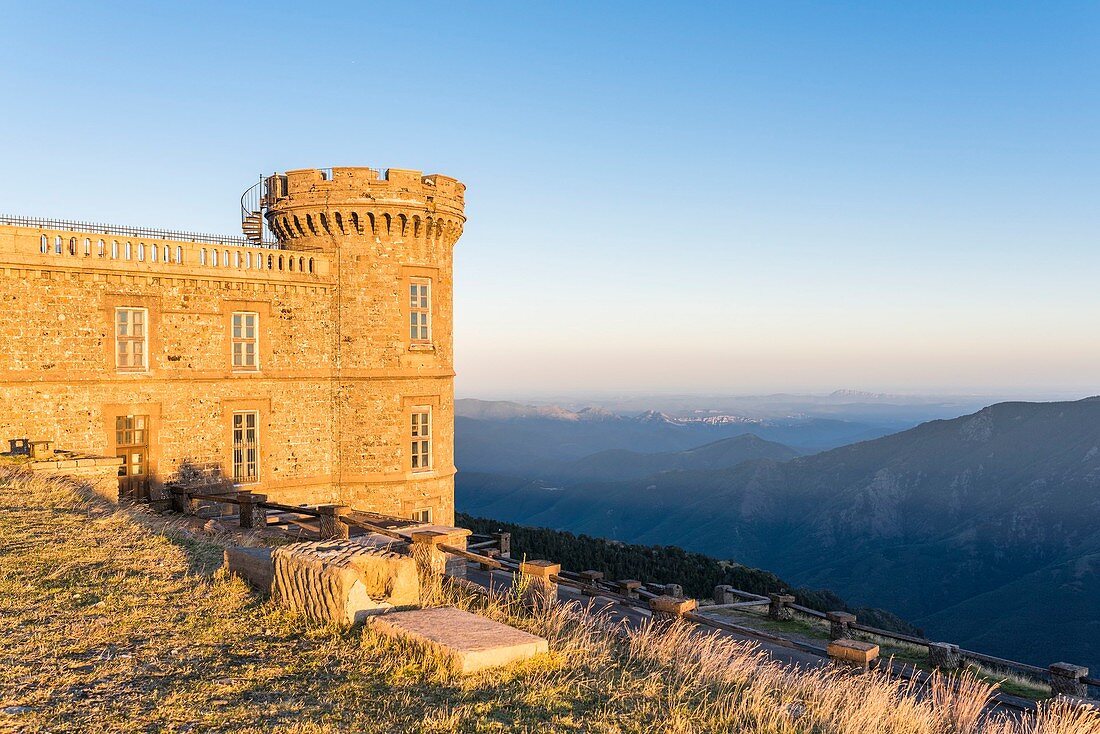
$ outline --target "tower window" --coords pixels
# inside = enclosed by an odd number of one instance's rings
[[[410,281],[410,337],[413,343],[427,343],[431,342],[430,325],[430,279],[417,278]]]
[[[432,512],[431,508],[414,510],[411,519],[415,522],[426,524],[432,524]]]
[[[147,310],[138,308],[118,308],[115,313],[116,339],[116,367],[121,371],[144,371],[147,365],[146,356]]]
[[[233,312],[232,317],[232,360],[233,368],[239,370],[258,370],[258,314],[250,312]]]
[[[40,239],[40,252],[43,254],[47,254],[49,250],[49,243],[48,238],[44,233]]]
[[[63,250],[63,238],[59,235],[55,237],[54,247],[54,251],[56,255],[61,255]]]
[[[411,467],[413,471],[427,471],[431,469],[431,412],[429,407],[418,407],[413,409],[411,416]]]
[[[237,484],[249,483],[259,482],[258,461],[258,422],[259,414],[255,411],[241,411],[233,413],[232,435],[233,447],[233,478]]]

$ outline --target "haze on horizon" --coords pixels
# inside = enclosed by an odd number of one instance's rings
[[[893,5],[734,4],[700,7],[618,3],[587,7],[426,4],[396,6],[265,4],[263,10],[201,2],[183,6],[43,4],[8,6],[9,33],[0,55],[9,114],[0,117],[4,164],[0,198],[7,213],[236,233],[239,195],[262,172],[309,166],[377,165],[445,172],[468,184],[468,227],[456,251],[456,345],[459,395],[486,397],[574,392],[632,391],[742,394],[853,389],[893,392],[1100,393],[1099,287],[1100,165],[1100,7],[1093,3],[964,5],[949,3]],[[135,45],[145,48],[141,65],[131,64]]]

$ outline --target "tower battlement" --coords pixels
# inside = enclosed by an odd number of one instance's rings
[[[464,185],[452,177],[406,169],[379,169],[363,167],[339,167],[328,169],[298,169],[266,178],[263,202],[270,227],[280,241],[289,246],[302,246],[305,240],[316,238],[332,239],[367,234],[377,237],[397,237],[403,239],[442,239],[452,244],[459,238],[464,222]]]

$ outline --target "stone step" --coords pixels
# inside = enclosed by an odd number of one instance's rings
[[[455,670],[461,673],[470,673],[528,659],[549,649],[547,641],[540,637],[453,607],[442,607],[388,613],[372,618],[369,623],[371,628],[387,636],[410,641],[443,656]]]

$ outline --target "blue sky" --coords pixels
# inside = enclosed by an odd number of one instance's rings
[[[998,391],[1025,394],[1100,392],[1100,251],[1100,3],[396,4],[73,4],[5,2],[3,11],[0,211],[226,232],[237,230],[237,199],[260,173],[306,166],[377,165],[440,171],[466,182],[469,222],[456,252],[456,342],[459,394],[486,396],[620,390],[745,393],[778,390]]]

